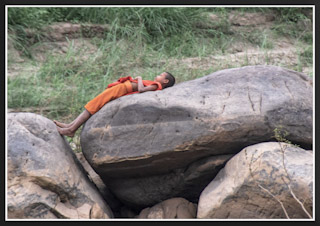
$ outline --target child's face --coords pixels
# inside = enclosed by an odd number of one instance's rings
[[[167,79],[166,78],[167,73],[165,72],[164,72],[159,75],[155,77],[154,81],[158,82],[162,84],[164,84]]]

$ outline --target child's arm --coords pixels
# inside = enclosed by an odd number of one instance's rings
[[[157,85],[144,86],[142,80],[141,76],[139,76],[135,78],[138,80],[138,92],[142,93],[143,92],[149,91],[153,91],[157,89],[158,88]]]

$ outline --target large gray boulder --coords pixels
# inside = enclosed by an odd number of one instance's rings
[[[273,140],[274,129],[279,127],[289,132],[287,139],[310,150],[312,143],[312,82],[308,77],[300,73],[279,67],[269,66],[248,66],[219,71],[201,78],[181,83],[161,91],[149,92],[121,97],[107,104],[87,121],[81,133],[81,144],[84,155],[88,161],[108,186],[112,187],[112,181],[117,181],[117,189],[123,181],[123,189],[128,189],[125,185],[127,178],[131,180],[169,174],[177,170],[184,170],[191,164],[211,156],[236,154],[243,148],[253,144]],[[170,189],[162,193],[162,200],[170,198]],[[155,204],[160,201],[151,198],[147,202]],[[146,192],[140,188],[134,193],[139,194]],[[162,186],[171,182],[161,180]],[[146,198],[153,195],[147,193]]]
[[[277,142],[266,142],[247,147],[232,158],[209,185],[204,190],[201,194],[198,206],[197,218],[211,218],[220,219],[231,218],[235,219],[244,218],[248,219],[255,218],[273,219],[288,218],[312,218],[313,204],[313,153],[290,144]]]
[[[8,218],[21,219],[21,218],[44,219],[66,218],[71,219],[108,218],[112,218],[113,214],[95,187],[88,178],[84,170],[68,144],[59,134],[54,123],[50,120],[37,114],[29,113],[9,113],[7,116],[8,129],[7,130],[7,198]]]

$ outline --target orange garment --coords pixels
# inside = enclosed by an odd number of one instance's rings
[[[90,101],[84,106],[86,110],[88,110],[91,115],[95,114],[98,111],[107,103],[122,96],[136,93],[140,93],[138,91],[134,92],[133,93],[131,81],[137,83],[137,80],[133,80],[129,75],[128,77],[124,77],[117,80],[119,81],[109,84],[108,86],[104,91]],[[162,88],[161,84],[157,82],[147,80],[143,80],[143,82],[144,86],[148,86],[154,84],[158,85],[158,86],[157,90],[161,90]]]
[[[107,88],[109,88],[119,84],[128,81],[136,83],[138,83],[138,81],[134,79],[130,76],[126,76],[128,77],[122,77],[117,80],[117,82],[112,83],[107,86]],[[155,90],[162,90],[162,86],[161,83],[153,81],[147,80],[142,80],[142,82],[144,86],[157,85],[158,88]],[[138,91],[132,92],[132,91],[125,95],[135,94],[133,93],[139,93]]]

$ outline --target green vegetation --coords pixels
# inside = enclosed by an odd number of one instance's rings
[[[7,99],[9,108],[23,108],[30,107],[50,109],[43,113],[47,118],[69,121],[81,112],[85,103],[102,91],[108,84],[121,76],[141,76],[146,79],[151,79],[157,74],[164,71],[169,71],[177,77],[177,82],[194,79],[226,68],[249,65],[256,63],[245,56],[240,63],[234,63],[227,61],[210,60],[212,56],[222,56],[229,53],[232,46],[237,42],[266,51],[265,64],[273,63],[269,51],[275,48],[274,40],[285,37],[294,40],[298,61],[298,65],[278,63],[278,65],[300,71],[306,66],[312,67],[312,30],[308,29],[303,23],[312,23],[309,14],[312,9],[294,8],[258,8],[172,7],[168,8],[162,7],[151,8],[147,7],[102,8],[46,7],[9,7],[8,12],[8,38],[25,59],[24,65],[33,64],[39,68],[36,72],[28,73],[21,73],[17,76],[8,77],[8,92]],[[44,62],[37,61],[31,49],[43,44],[47,41],[45,37],[47,30],[42,28],[55,22],[68,22],[82,24],[109,24],[109,29],[102,38],[95,37],[78,49],[73,40],[68,40],[68,47],[64,55],[47,52]],[[274,25],[262,31],[253,29],[249,26],[236,30],[231,26],[228,16],[235,11],[239,13],[254,12],[272,13],[275,17]],[[187,60],[194,58],[200,62],[198,67],[190,67]],[[89,55],[85,50],[88,44],[93,45],[97,48]],[[14,57],[8,57],[9,68],[14,62]],[[218,19],[209,18],[214,13]],[[202,60],[207,62],[204,67]]]
[[[278,142],[282,142],[286,143],[291,144],[291,141],[290,141],[285,138],[289,135],[288,131],[284,130],[283,127],[284,126],[279,126],[274,129],[274,134],[273,138],[275,138]]]

